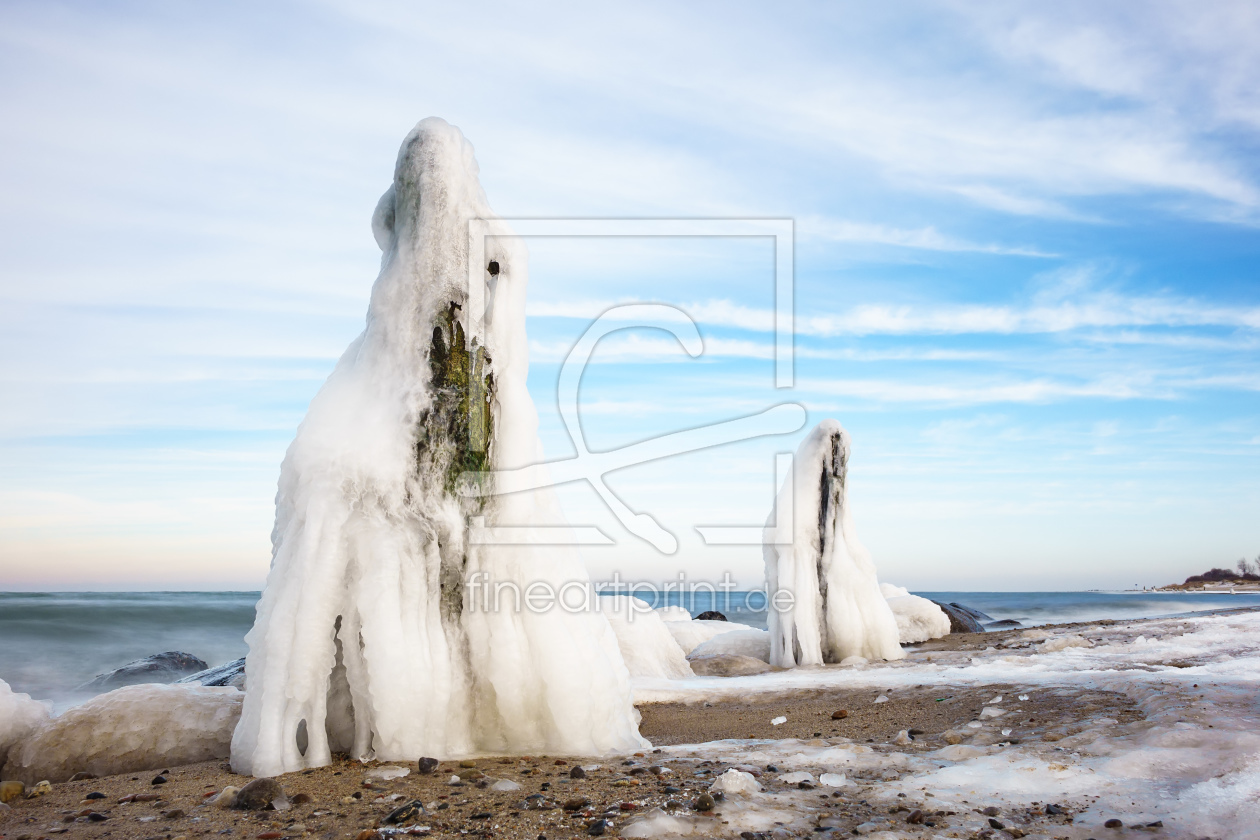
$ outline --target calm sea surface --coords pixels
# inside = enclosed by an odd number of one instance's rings
[[[175,650],[191,653],[215,666],[246,654],[243,636],[252,625],[258,592],[139,592],[135,593],[0,593],[0,677],[18,691],[64,703],[82,698],[73,689],[96,675],[152,653]],[[918,592],[934,600],[956,602],[981,610],[996,619],[1016,619],[1027,625],[1062,622],[1149,617],[1260,604],[1260,594],[1206,594],[1118,592]],[[764,598],[758,593],[734,592],[729,595],[701,593],[681,604],[695,614],[710,609],[719,609],[732,620],[758,627],[765,627]],[[678,593],[670,593],[668,600],[656,606],[679,605]]]

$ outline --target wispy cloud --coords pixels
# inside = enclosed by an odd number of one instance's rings
[[[949,252],[974,252],[1004,255],[1050,258],[1057,255],[1029,247],[1001,245],[972,242],[942,233],[932,226],[914,229],[906,229],[877,224],[829,219],[815,216],[799,219],[797,228],[803,238],[818,238],[839,242],[870,243],[925,250]]]

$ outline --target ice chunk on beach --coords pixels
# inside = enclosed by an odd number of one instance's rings
[[[768,663],[770,654],[770,636],[768,631],[752,628],[745,628],[734,632],[721,634],[698,646],[692,651],[688,658],[717,655],[733,655],[750,657]]]
[[[1094,643],[1077,634],[1070,634],[1049,639],[1041,645],[1040,650],[1044,652],[1053,652],[1062,651],[1071,648],[1079,648],[1092,647]]]
[[[713,620],[701,620],[679,621],[670,620],[665,622],[667,628],[683,651],[685,655],[690,655],[696,647],[720,635],[747,629],[746,625],[727,621]]]
[[[14,692],[7,682],[0,680],[0,770],[4,767],[9,750],[41,726],[46,723],[50,715],[48,707],[25,694]],[[10,775],[1,777],[9,780]]]
[[[728,795],[741,795],[760,792],[761,786],[751,774],[732,768],[720,775],[709,788],[714,791],[720,791]]]
[[[896,618],[880,591],[874,565],[856,535],[847,493],[846,478],[850,448],[848,435],[837,421],[825,419],[802,441],[767,524],[763,548],[768,592],[792,592],[793,604],[785,609],[769,609],[768,622],[772,645],[770,664],[785,667],[839,662],[853,655],[886,660],[904,659]]]
[[[77,772],[88,772],[98,776],[151,770],[227,757],[233,731],[240,715],[244,694],[233,687],[143,684],[121,688],[92,698],[46,723],[10,750],[3,776],[32,784],[40,780],[64,781]]]
[[[901,644],[912,644],[943,637],[949,634],[951,625],[949,617],[939,606],[928,599],[911,594],[907,589],[887,583],[880,583],[880,590],[892,611],[896,621]]]
[[[572,546],[531,544],[499,534],[505,526],[566,526],[557,498],[546,482],[534,405],[527,389],[528,349],[525,327],[527,250],[496,218],[480,185],[473,149],[456,127],[434,117],[423,121],[403,140],[391,184],[376,206],[371,229],[383,252],[380,273],[372,288],[364,332],[352,342],[312,401],[281,466],[270,571],[247,642],[249,686],[231,752],[236,772],[268,776],[329,763],[334,749],[387,761],[493,752],[590,755],[641,749],[628,675],[608,620],[595,609],[517,606],[539,593],[595,600],[580,555]],[[492,235],[469,237],[471,220],[484,220]],[[493,496],[506,482],[525,489]]]
[[[672,679],[691,678],[694,674],[681,648],[665,625],[657,611],[646,608],[645,603],[629,595],[606,595],[599,598],[600,609],[607,618],[616,636],[621,654],[631,677],[650,677]]]

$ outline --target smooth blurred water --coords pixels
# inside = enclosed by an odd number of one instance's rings
[[[140,592],[136,593],[0,593],[0,677],[18,691],[64,704],[84,697],[73,689],[97,675],[153,653],[176,650],[196,655],[213,667],[246,654],[243,637],[253,623],[258,592]],[[1026,625],[1106,619],[1139,618],[1245,606],[1260,606],[1260,594],[1117,592],[925,592],[920,594],[938,601],[956,602],[981,610],[996,619],[1015,619]],[[715,608],[733,621],[765,628],[764,596],[760,592],[702,593],[668,593],[652,604],[649,594],[637,593],[654,607],[681,605],[694,615]]]

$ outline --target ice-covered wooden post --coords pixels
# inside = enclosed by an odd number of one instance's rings
[[[242,773],[269,775],[327,763],[333,751],[392,760],[513,752],[595,754],[641,747],[627,676],[614,635],[602,614],[524,608],[517,596],[532,584],[559,587],[588,579],[576,551],[561,546],[481,545],[470,538],[474,516],[491,525],[564,524],[551,489],[484,497],[456,492],[461,474],[522,467],[542,461],[535,409],[525,386],[528,365],[525,329],[526,250],[515,237],[487,237],[485,270],[469,272],[469,221],[495,218],[482,191],[472,148],[457,129],[438,118],[420,122],[401,145],[392,184],[377,206],[371,225],[384,257],[373,287],[364,331],[350,346],[312,402],[281,467],[271,569],[248,640],[246,699],[232,746],[232,768]],[[469,313],[469,276],[486,285],[474,296],[487,304],[485,313]],[[493,589],[494,598],[470,597],[471,580]]]
[[[768,625],[771,637],[771,664],[784,667],[838,663],[850,657],[890,660],[903,658],[896,620],[881,591],[870,555],[857,539],[847,498],[847,467],[850,450],[848,435],[837,421],[828,419],[816,426],[800,445],[767,524],[763,550],[770,603]]]

